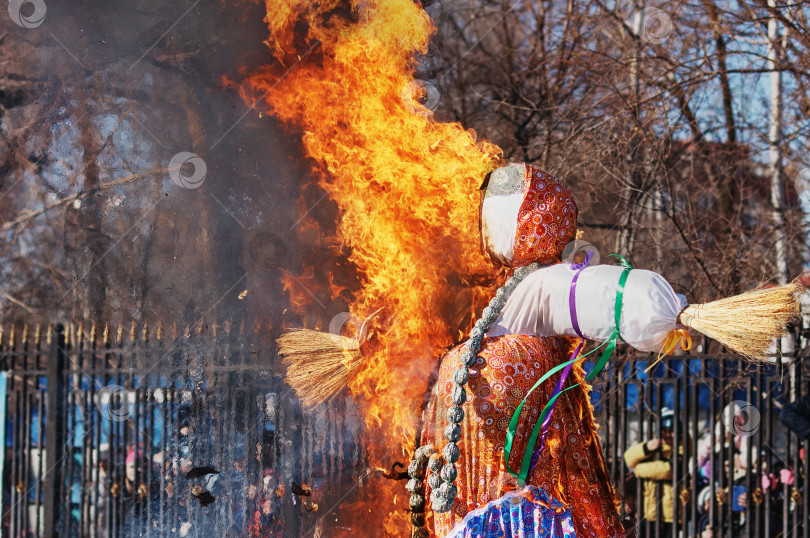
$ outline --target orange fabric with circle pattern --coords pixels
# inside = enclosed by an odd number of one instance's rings
[[[566,359],[569,340],[555,337],[542,338],[529,335],[507,335],[485,339],[475,365],[469,369],[468,396],[463,406],[465,415],[461,425],[462,436],[459,441],[460,457],[457,463],[458,477],[455,483],[459,491],[452,511],[444,513],[432,513],[434,531],[437,536],[444,537],[471,511],[481,507],[519,486],[505,468],[503,460],[506,433],[511,415],[534,383],[542,374]],[[624,536],[612,487],[610,483],[597,434],[582,368],[576,363],[566,381],[565,388],[579,381],[581,385],[564,393],[558,400],[550,423],[548,443],[528,477],[529,484],[543,488],[550,495],[569,507],[576,529],[577,537],[605,537]],[[440,450],[446,443],[442,435],[447,424],[446,411],[451,405],[453,374],[461,365],[461,357],[466,345],[462,344],[452,349],[443,359],[437,383],[425,415],[422,444],[431,443]],[[519,468],[532,427],[559,378],[558,372],[532,393],[520,418],[514,443],[512,468]],[[426,483],[426,498],[430,499],[430,488]]]
[[[524,198],[519,212],[514,244],[514,254],[511,265],[517,267],[534,262],[545,264],[555,263],[560,261],[565,246],[575,238],[576,232],[577,207],[572,195],[556,178],[539,169],[527,164],[525,177]]]

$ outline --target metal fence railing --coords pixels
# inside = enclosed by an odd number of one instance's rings
[[[73,326],[42,329],[0,328],[0,415],[5,420],[2,466],[2,536],[89,536],[338,536],[333,517],[368,465],[360,441],[362,423],[348,399],[339,399],[315,413],[304,415],[289,388],[283,383],[271,340],[254,327],[231,325],[186,328],[178,332],[134,327],[106,330]],[[810,372],[804,359],[771,365],[757,365],[730,355],[699,354],[666,358],[648,372],[649,355],[623,354],[595,381],[592,399],[610,475],[620,495],[628,535],[680,537],[731,536],[809,536],[807,441],[800,441],[778,421],[783,405],[810,393]],[[662,407],[673,409],[675,456],[668,458],[658,450],[644,462],[672,471],[659,479],[628,466],[624,455],[638,443],[660,437]],[[739,402],[737,420],[722,420],[721,412],[733,401]]]
[[[345,413],[339,401],[304,421],[295,397],[274,372],[273,354],[261,352],[263,343],[254,330],[227,326],[190,328],[178,336],[143,330],[84,331],[80,326],[29,331],[18,328],[0,334],[0,362],[6,391],[4,468],[2,474],[2,537],[37,536],[99,537],[128,536],[298,536],[324,524],[308,492],[317,489],[325,503],[340,495],[341,484],[352,479],[352,471],[362,464],[355,426],[345,424]]]
[[[628,535],[666,537],[745,536],[753,537],[808,536],[808,485],[806,440],[799,440],[778,420],[783,406],[794,399],[810,393],[807,364],[803,358],[788,364],[758,365],[733,355],[693,355],[665,359],[646,372],[654,357],[635,354],[618,359],[609,371],[598,379],[592,396],[610,475],[622,500],[622,512]],[[674,412],[672,445],[678,447],[671,456],[658,451],[644,457],[637,444],[662,437],[662,410],[665,406]],[[635,468],[629,467],[641,457],[645,458]]]

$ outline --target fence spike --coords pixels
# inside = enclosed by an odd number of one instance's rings
[[[119,322],[117,330],[117,343],[119,343],[123,342],[123,323]]]
[[[94,320],[91,325],[90,334],[90,341],[91,345],[95,344],[96,336],[96,323]]]
[[[41,342],[41,324],[37,322],[35,330],[35,346],[39,347],[39,346]],[[1,340],[1,335],[0,338]]]
[[[82,343],[84,336],[84,331],[83,322],[79,322],[76,337],[76,347],[80,346]]]
[[[50,345],[52,342],[53,326],[50,322],[47,327],[46,340],[46,344]]]
[[[103,342],[105,346],[110,343],[109,342],[109,326],[108,322],[105,322],[102,339],[103,337]]]
[[[158,341],[161,341],[162,337],[162,321],[158,321],[157,329],[156,333],[156,337]]]
[[[13,349],[15,345],[15,331],[16,325],[12,322],[9,338],[9,349]]]
[[[131,343],[134,343],[136,339],[136,321],[132,319],[130,330],[130,334],[129,339]]]
[[[23,327],[23,332],[22,336],[21,343],[22,346],[26,346],[28,343],[28,325],[26,322]]]

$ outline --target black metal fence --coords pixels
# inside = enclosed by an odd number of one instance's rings
[[[334,506],[345,482],[355,479],[354,470],[363,466],[357,432],[360,423],[350,405],[341,401],[304,419],[295,398],[274,372],[279,371],[257,330],[228,326],[194,327],[177,336],[140,328],[86,331],[80,326],[31,331],[17,327],[0,335],[0,367],[6,376],[7,398],[3,479],[3,537],[36,536],[307,536],[328,532],[327,512],[317,506]]]
[[[699,354],[665,359],[647,372],[655,357],[633,354],[617,360],[612,368],[594,384],[595,412],[611,477],[622,499],[622,512],[628,536],[684,537],[731,536],[765,537],[810,535],[808,504],[807,441],[798,439],[778,420],[783,406],[810,393],[810,381],[806,358],[769,365],[755,364],[731,354]],[[662,437],[662,409],[666,406],[674,411],[672,446],[679,447],[670,455],[657,451],[646,456],[637,444]]]
[[[348,533],[336,516],[350,486],[367,474],[367,463],[359,441],[363,421],[348,397],[305,416],[280,376],[270,337],[254,326],[199,326],[179,331],[130,327],[107,330],[75,326],[30,330],[19,327],[0,332],[0,368],[5,376],[5,446],[2,477],[2,536],[334,536]],[[646,373],[651,356],[631,354],[618,357],[594,386],[594,406],[610,474],[622,498],[622,510],[629,535],[686,537],[723,536],[808,536],[807,447],[781,425],[778,416],[783,404],[810,393],[809,369],[803,359],[788,364],[756,365],[732,356],[699,354],[665,359]],[[657,450],[643,462],[672,472],[662,478],[628,467],[624,453],[638,443],[661,437],[661,408],[673,409],[676,456],[669,458]],[[732,401],[740,401],[737,419],[722,420],[721,412]]]

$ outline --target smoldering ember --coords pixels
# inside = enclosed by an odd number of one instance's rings
[[[610,537],[806,537],[810,512],[810,271],[810,194],[810,7],[802,2],[467,0],[183,0],[176,2],[9,0],[0,12],[0,404],[0,538],[13,537]]]

